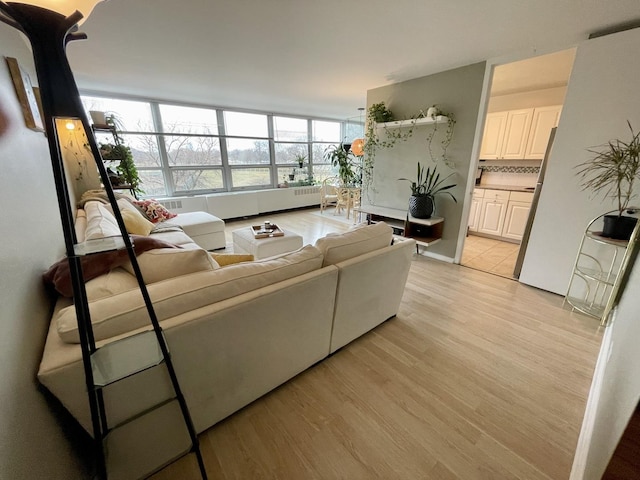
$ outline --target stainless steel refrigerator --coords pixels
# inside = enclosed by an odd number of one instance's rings
[[[517,279],[520,275],[534,219],[545,176],[548,161],[552,148],[556,132],[555,126],[551,131],[548,144],[546,150],[543,160],[541,164],[533,197],[530,211],[528,217],[515,266],[513,276]]]

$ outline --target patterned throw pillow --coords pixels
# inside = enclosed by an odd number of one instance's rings
[[[154,199],[148,199],[150,200],[133,201],[132,203],[139,207],[147,217],[152,223],[158,223],[168,219],[174,218],[178,215],[171,212]]]

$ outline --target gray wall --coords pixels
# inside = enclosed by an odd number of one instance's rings
[[[433,254],[453,260],[455,255],[470,163],[476,160],[471,157],[485,71],[485,63],[483,62],[432,75],[374,89],[367,92],[367,106],[383,101],[392,112],[395,119],[408,119],[436,103],[441,109],[455,114],[456,122],[453,140],[446,154],[455,164],[453,169],[438,162],[438,169],[442,174],[455,173],[451,180],[458,185],[452,191],[458,203],[445,196],[437,196],[435,216],[445,217],[443,240],[428,249],[427,254]],[[376,155],[372,188],[364,202],[378,205],[406,210],[410,193],[409,183],[397,181],[401,177],[415,179],[418,161],[421,165],[434,166],[428,155],[425,137],[433,125],[417,126],[413,135],[407,142],[400,142],[390,149],[380,149]],[[445,125],[439,125],[439,132],[444,131]],[[439,138],[435,138],[434,145],[439,144]]]
[[[41,274],[52,263],[61,257],[63,252],[63,240],[45,135],[26,129],[4,58],[0,62],[0,105],[10,117],[12,128],[8,134],[0,139],[0,196],[3,207],[0,237],[2,241],[0,252],[1,277],[0,284],[0,479],[74,479],[86,477],[81,462],[67,437],[70,426],[62,424],[53,413],[43,393],[38,391],[36,375],[49,322],[50,306],[41,283]],[[34,85],[36,81],[31,55],[24,41],[12,28],[0,23],[0,54],[15,58],[29,72]]]
[[[592,198],[589,192],[581,191],[576,174],[576,165],[590,158],[589,149],[605,143],[614,138],[629,138],[627,119],[631,122],[637,132],[640,128],[640,94],[638,88],[638,79],[640,75],[640,63],[629,60],[636,57],[640,47],[640,28],[587,41],[581,44],[578,48],[552,153],[549,163],[520,279],[524,283],[564,295],[566,290],[581,237],[588,222],[594,217],[616,208],[612,199]],[[640,199],[636,198],[632,205],[638,205]]]

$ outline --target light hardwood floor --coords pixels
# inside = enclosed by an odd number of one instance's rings
[[[596,321],[563,308],[561,297],[497,276],[415,255],[399,315],[200,435],[202,450],[210,479],[527,479],[568,479],[602,333]],[[302,234],[306,243],[312,243],[316,236],[348,228],[348,223],[309,210],[267,217],[271,221]],[[155,475],[154,480],[199,478],[194,455],[186,456]],[[228,223],[227,233],[239,226],[252,224],[262,219]]]

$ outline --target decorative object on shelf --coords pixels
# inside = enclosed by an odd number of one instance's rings
[[[634,196],[633,189],[635,181],[640,179],[640,132],[635,133],[629,121],[627,121],[631,134],[631,140],[627,142],[618,139],[612,140],[602,146],[601,150],[588,150],[594,157],[576,166],[583,190],[592,190],[594,195],[602,193],[605,197],[616,199],[618,215],[605,215],[604,222],[603,235],[611,238],[628,240],[636,223],[637,218],[622,215],[629,207],[629,203]],[[636,207],[629,210],[637,210]]]
[[[425,173],[425,169],[418,161],[416,182],[406,178],[397,179],[410,182],[410,186],[412,194],[409,200],[409,213],[416,218],[430,218],[435,208],[435,195],[444,194],[449,195],[457,204],[457,201],[453,194],[447,190],[454,188],[456,184],[443,185],[445,181],[454,175],[454,172],[441,179],[436,166],[431,170],[428,166]]]
[[[106,113],[102,111],[91,110],[89,113],[92,120],[94,126],[107,126]]]
[[[28,73],[20,67],[17,60],[11,57],[5,57],[6,61],[16,92],[23,114],[27,128],[37,131],[44,131],[44,127],[35,93]]]
[[[393,120],[393,116],[391,111],[387,108],[384,102],[380,102],[371,105],[368,110],[368,117],[370,117],[373,122],[377,123],[381,123],[388,122]]]
[[[325,148],[324,157],[326,160],[330,161],[333,166],[337,166],[339,170],[338,175],[343,186],[358,186],[361,182],[361,176],[359,171],[362,167],[353,158],[348,146],[343,143]]]

